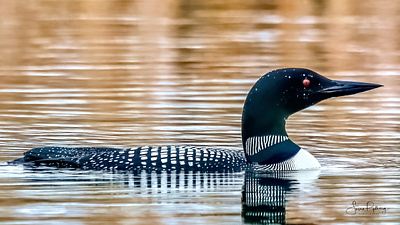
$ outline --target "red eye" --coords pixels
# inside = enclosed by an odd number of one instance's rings
[[[303,83],[304,87],[308,87],[310,84],[310,80],[309,80],[306,78],[305,78],[302,83]]]

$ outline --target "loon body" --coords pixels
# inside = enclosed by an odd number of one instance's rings
[[[24,153],[24,157],[10,163],[22,163],[26,165],[45,165],[61,167],[71,167],[96,170],[147,171],[170,171],[174,170],[195,171],[239,171],[249,167],[270,170],[298,170],[319,168],[320,164],[311,154],[301,148],[290,140],[285,129],[286,119],[292,114],[328,98],[354,94],[382,86],[377,84],[331,80],[311,70],[299,68],[286,68],[272,71],[261,77],[254,85],[248,94],[244,104],[242,118],[242,140],[244,152],[231,150],[205,147],[187,146],[144,147],[125,149],[89,147],[76,148],[54,147],[35,148]]]
[[[20,159],[23,163],[29,163],[32,165],[38,165],[43,164],[51,166],[64,167],[71,167],[96,170],[138,171],[144,170],[149,171],[202,171],[206,172],[227,171],[239,171],[247,166],[246,160],[243,152],[224,149],[190,146],[173,146],[151,147],[146,146],[136,148],[124,149],[89,147],[76,148],[54,147],[35,148],[25,153],[24,158]]]

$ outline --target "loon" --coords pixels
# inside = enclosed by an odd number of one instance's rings
[[[380,87],[380,84],[345,81],[331,80],[311,70],[302,68],[284,68],[268,72],[257,81],[249,92],[244,104],[242,116],[242,141],[244,152],[218,148],[190,146],[179,146],[143,147],[123,149],[96,147],[81,147],[77,148],[61,147],[47,147],[35,148],[24,153],[24,157],[15,160],[9,163],[33,166],[45,165],[49,166],[78,168],[90,170],[135,171],[201,171],[205,172],[220,171],[241,171],[246,168],[259,168],[267,170],[300,170],[321,168],[316,158],[290,140],[285,128],[286,121],[289,116],[299,111],[328,98],[354,94]]]

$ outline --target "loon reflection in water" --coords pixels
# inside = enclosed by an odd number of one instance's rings
[[[289,139],[285,129],[285,121],[292,114],[328,98],[354,94],[382,86],[377,84],[331,80],[308,69],[296,68],[286,68],[272,71],[261,77],[250,90],[244,104],[242,118],[242,140],[244,152],[206,147],[184,146],[144,147],[124,149],[89,147],[77,148],[53,147],[35,148],[25,153],[24,157],[9,163],[21,163],[28,166],[47,165],[47,166],[68,167],[96,170],[141,171],[205,171],[209,172],[240,171],[253,166],[265,170],[298,170],[319,168],[320,164],[312,155],[298,146]]]
[[[319,189],[315,185],[321,170],[285,171],[257,171],[249,169],[245,172],[225,173],[212,172],[214,173],[188,171],[190,172],[164,171],[158,172],[154,171],[148,172],[143,170],[139,173],[105,173],[89,171],[62,170],[58,172],[52,172],[52,168],[34,167],[29,169],[44,174],[40,176],[29,176],[29,180],[42,184],[41,188],[45,190],[51,189],[56,193],[65,192],[65,181],[69,185],[68,189],[75,190],[69,194],[79,198],[79,194],[76,190],[80,190],[83,182],[87,189],[99,191],[99,187],[104,186],[108,191],[101,193],[113,195],[117,193],[124,193],[124,199],[129,201],[129,198],[140,205],[146,205],[158,210],[166,205],[174,205],[179,208],[184,208],[196,203],[196,212],[206,217],[225,214],[239,216],[241,213],[242,220],[247,224],[284,224],[289,221],[293,220],[293,214],[288,214],[288,205],[293,206],[288,199],[314,199],[308,196],[314,194]],[[232,204],[232,197],[237,200],[237,193],[241,188],[241,212],[236,204],[226,208],[226,204]],[[217,196],[218,202],[209,201],[211,196]],[[301,221],[309,220],[309,214],[305,214]],[[186,213],[178,210],[177,214],[181,217]],[[311,193],[309,192],[310,186],[314,186]],[[296,214],[296,220],[302,215]],[[71,171],[74,176],[69,176]],[[191,217],[194,212],[189,212]],[[140,199],[145,199],[142,203]],[[210,207],[214,210],[209,211]]]
[[[249,170],[245,172],[244,184],[242,190],[242,217],[245,223],[266,224],[286,224],[286,204],[288,195],[295,196],[301,193],[301,197],[305,198],[302,186],[307,185],[313,185],[318,178],[319,174],[319,170],[298,171],[271,171],[267,173],[253,170]]]

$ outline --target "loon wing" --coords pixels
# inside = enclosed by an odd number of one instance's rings
[[[16,164],[35,165],[33,166],[44,165],[62,167],[67,167],[98,170],[142,171],[140,170],[155,171],[170,171],[174,170],[195,171],[240,171],[247,167],[247,162],[243,152],[228,149],[188,146],[173,146],[151,147],[143,147],[126,149],[89,147],[77,148],[53,147],[36,148],[26,152],[24,158],[15,160],[11,163]]]

